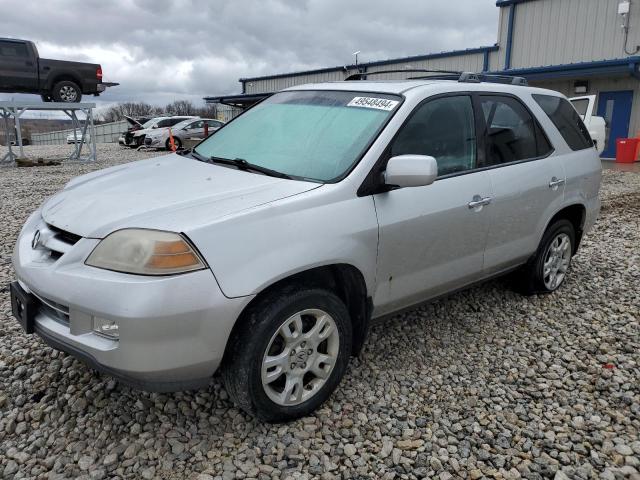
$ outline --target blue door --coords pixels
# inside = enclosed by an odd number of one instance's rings
[[[629,129],[633,96],[633,91],[613,91],[611,92],[600,92],[598,104],[597,115],[604,118],[606,123],[606,141],[605,148],[601,155],[604,158],[615,158],[616,154],[616,140],[620,138],[627,138],[629,135]]]

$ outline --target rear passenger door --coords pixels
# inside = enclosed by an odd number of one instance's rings
[[[541,126],[523,102],[514,96],[491,94],[477,97],[484,127],[485,156],[494,196],[490,209],[491,223],[487,239],[484,262],[485,275],[495,274],[525,261],[535,252],[545,223],[562,205],[566,178],[562,162],[558,157],[553,155],[553,148]]]

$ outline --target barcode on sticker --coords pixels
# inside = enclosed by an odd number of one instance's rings
[[[371,97],[354,97],[346,106],[353,107],[359,107],[379,109],[381,110],[390,111],[399,103],[398,101],[381,98]]]

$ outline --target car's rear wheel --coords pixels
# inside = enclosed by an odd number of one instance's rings
[[[569,268],[574,251],[575,239],[575,230],[573,224],[565,219],[560,219],[548,227],[533,258],[525,265],[520,274],[520,290],[525,294],[549,293],[558,289],[565,279]]]
[[[61,81],[55,84],[52,91],[52,98],[57,102],[71,103],[75,103],[80,102],[82,97],[82,93],[78,85],[74,82],[65,80],[66,81]]]
[[[266,295],[248,310],[239,321],[242,322],[231,337],[221,373],[229,395],[241,408],[265,421],[284,421],[307,415],[320,406],[336,388],[345,372],[351,352],[352,329],[348,312],[343,302],[334,293],[321,289],[304,289],[289,287]]]

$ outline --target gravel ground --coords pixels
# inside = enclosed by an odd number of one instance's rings
[[[149,156],[114,146],[100,146],[98,163],[90,166],[67,165],[26,169],[0,168],[0,476],[7,478],[163,478],[174,479],[383,478],[472,478],[640,479],[640,196],[640,174],[605,171],[602,214],[595,229],[586,237],[565,285],[555,295],[525,298],[511,292],[508,278],[494,281],[402,315],[373,328],[361,358],[354,360],[338,391],[315,415],[288,424],[264,426],[234,407],[217,378],[206,391],[166,394],[136,392],[92,371],[72,358],[49,348],[36,338],[23,335],[11,317],[7,283],[13,276],[10,257],[16,235],[28,214],[47,196],[59,189],[69,178],[92,169]]]

